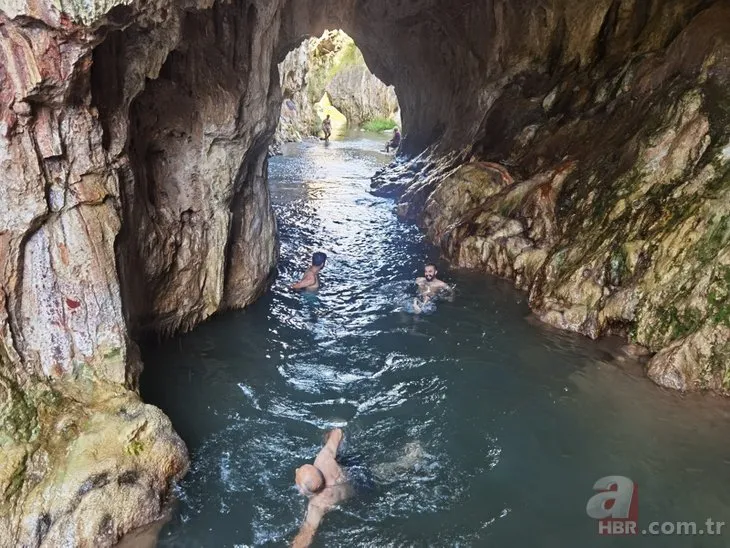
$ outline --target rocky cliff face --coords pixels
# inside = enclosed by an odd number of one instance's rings
[[[730,48],[730,5],[726,2],[686,2],[669,6],[663,3],[600,2],[584,9],[570,2],[551,12],[516,13],[506,8],[501,12],[505,28],[519,21],[533,39],[529,44],[511,45],[512,34],[497,33],[486,51],[502,57],[488,61],[488,68],[504,67],[480,85],[483,111],[470,120],[456,115],[469,137],[465,146],[447,130],[444,139],[418,158],[376,179],[381,192],[399,194],[401,214],[417,221],[456,264],[509,278],[530,293],[530,304],[541,319],[553,325],[594,337],[607,333],[620,334],[656,353],[648,365],[649,376],[661,385],[682,390],[709,389],[725,393],[730,390],[730,144],[727,59]]]
[[[161,411],[141,403],[135,391],[141,365],[131,337],[150,331],[166,333],[189,328],[218,310],[248,305],[263,290],[276,259],[275,225],[265,181],[265,153],[275,125],[280,100],[275,57],[279,6],[263,3],[209,4],[157,2],[125,5],[73,4],[60,10],[52,4],[2,5],[0,138],[0,269],[2,284],[0,315],[0,445],[9,458],[0,469],[0,545],[110,545],[123,533],[159,517],[172,482],[187,468],[186,449]]]
[[[0,0],[0,423],[0,544],[9,546],[110,545],[125,532],[158,517],[172,482],[186,471],[186,449],[160,411],[141,403],[135,391],[140,366],[133,338],[146,331],[186,329],[221,309],[246,305],[263,290],[276,258],[275,226],[265,183],[266,151],[280,112],[279,62],[307,36],[320,36],[325,28],[342,28],[355,38],[375,76],[397,88],[407,133],[401,150],[417,158],[391,170],[377,183],[381,191],[399,194],[402,215],[417,220],[453,261],[512,279],[530,292],[530,302],[545,321],[592,336],[620,332],[656,352],[648,371],[660,383],[682,389],[728,387],[729,197],[730,141],[728,71],[730,6],[727,0],[617,0],[536,2],[423,0],[415,1],[113,0],[78,2]]]

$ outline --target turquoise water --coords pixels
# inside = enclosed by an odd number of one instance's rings
[[[315,546],[510,546],[576,548],[611,546],[727,546],[730,533],[722,536],[601,537],[585,510],[594,482],[605,475],[625,475],[639,484],[639,530],[653,521],[730,521],[729,405],[715,398],[685,397],[661,390],[643,378],[637,364],[616,357],[615,341],[596,342],[553,330],[532,320],[523,294],[499,279],[450,270],[414,227],[403,224],[395,217],[393,201],[369,194],[369,176],[391,158],[378,152],[383,140],[362,136],[324,146],[318,142],[286,146],[285,155],[270,160],[271,191],[282,236],[279,273],[270,292],[248,310],[220,315],[186,335],[144,349],[143,397],[166,411],[190,449],[193,467],[180,486],[171,518],[158,538],[161,547],[285,546],[295,535],[307,504],[293,487],[293,469],[315,456],[325,429],[338,425],[346,431],[347,451],[369,467],[377,486],[327,516],[315,540]],[[443,279],[458,285],[454,302],[441,302],[432,314],[416,316],[403,310],[426,259],[439,262]],[[287,290],[317,249],[330,255],[318,295],[302,295]]]

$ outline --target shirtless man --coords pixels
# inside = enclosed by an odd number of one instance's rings
[[[324,134],[324,138],[325,142],[328,142],[332,131],[332,123],[331,118],[329,114],[327,114],[326,117],[322,123],[322,129]]]
[[[300,492],[310,498],[304,521],[292,544],[292,548],[305,548],[310,546],[312,542],[317,529],[326,513],[337,505],[352,496],[353,490],[343,469],[336,461],[337,453],[343,438],[343,431],[339,428],[335,428],[327,434],[325,445],[316,457],[313,464],[305,464],[296,470],[295,482]]]
[[[314,291],[318,289],[320,285],[319,276],[320,271],[324,268],[327,257],[325,253],[321,252],[315,252],[312,257],[312,263],[309,269],[306,271],[301,280],[291,285],[291,289],[302,289],[310,291]]]
[[[431,263],[425,265],[424,276],[416,279],[416,284],[418,288],[419,298],[414,299],[414,308],[417,312],[421,312],[423,306],[435,297],[441,294],[450,293],[452,288],[447,284],[436,277],[438,273],[436,266]]]

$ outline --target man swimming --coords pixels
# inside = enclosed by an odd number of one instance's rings
[[[436,267],[433,263],[425,264],[424,276],[416,279],[416,283],[419,295],[413,302],[414,309],[418,314],[423,310],[423,306],[436,297],[449,293],[453,290],[448,284],[437,278],[438,271]]]
[[[327,257],[325,253],[321,252],[315,252],[312,257],[312,263],[309,269],[306,271],[301,280],[291,285],[291,289],[302,289],[310,291],[314,291],[318,289],[320,285],[319,275],[320,271],[324,268]]]
[[[292,544],[292,548],[305,548],[311,545],[315,534],[325,514],[339,504],[352,496],[353,491],[345,471],[336,460],[339,447],[343,439],[343,432],[339,427],[328,432],[325,444],[316,457],[313,464],[305,464],[297,469],[295,475],[295,483],[302,494],[310,498],[304,521]]]

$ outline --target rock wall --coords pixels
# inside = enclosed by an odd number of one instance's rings
[[[313,101],[308,92],[308,86],[309,74],[315,49],[318,42],[318,38],[308,38],[299,46],[287,54],[285,58],[279,65],[280,82],[283,98],[275,139],[276,144],[301,141],[304,137],[315,135],[319,129],[320,121],[313,105],[319,98]]]
[[[414,160],[382,174],[374,183],[380,192],[400,195],[400,212],[416,220],[454,263],[508,278],[530,293],[530,304],[542,321],[592,337],[616,332],[656,353],[646,366],[649,376],[659,384],[681,390],[708,389],[723,393],[730,392],[730,102],[729,97],[730,3],[687,1],[670,5],[659,2],[599,2],[581,8],[579,3],[555,3],[555,11],[518,12],[502,8],[503,30],[518,23],[532,39],[521,45],[510,44],[514,34],[501,32],[490,39],[494,46],[483,50],[493,56],[488,68],[505,67],[482,85],[483,112],[462,124],[470,136],[465,145],[456,147],[448,129],[443,140]]]
[[[189,328],[217,311],[247,305],[263,291],[277,259],[276,229],[265,180],[267,147],[274,130],[280,99],[275,57],[281,5],[254,1],[233,3],[157,2],[56,5],[7,3],[0,6],[0,210],[0,387],[0,445],[7,458],[0,469],[0,546],[112,545],[125,532],[161,517],[171,486],[187,469],[186,448],[160,410],[141,403],[136,391],[141,364],[133,338],[148,332],[166,333]]]

